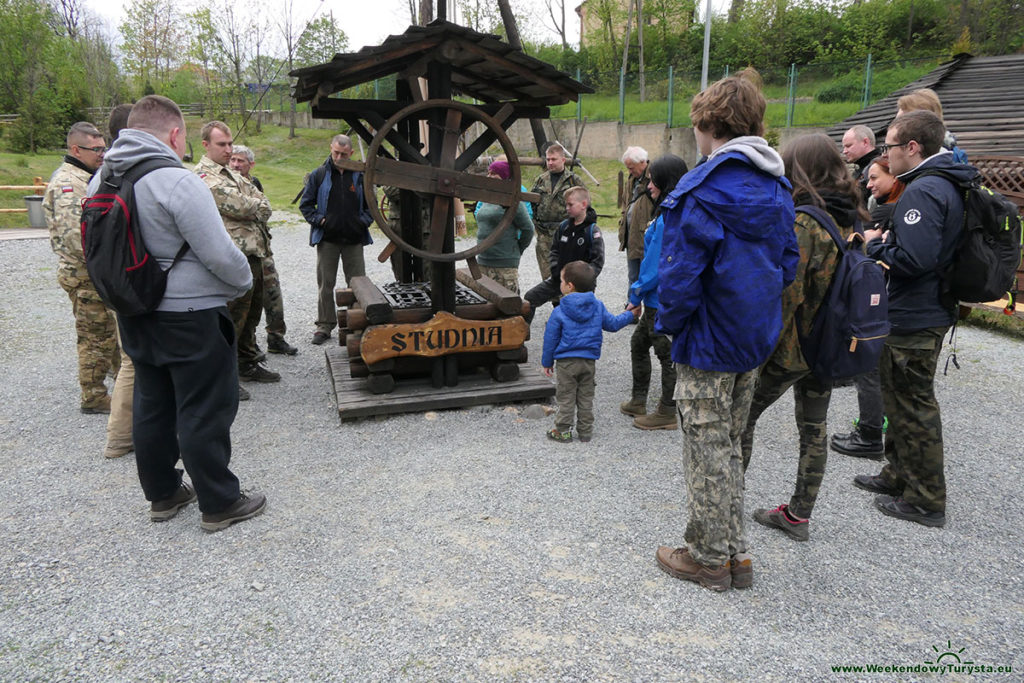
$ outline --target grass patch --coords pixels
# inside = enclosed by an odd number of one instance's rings
[[[965,325],[993,331],[1014,339],[1024,339],[1024,318],[1016,315],[1007,315],[1001,312],[986,309],[974,308],[968,317],[960,322]]]

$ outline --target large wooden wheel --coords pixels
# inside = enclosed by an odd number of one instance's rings
[[[522,196],[520,168],[515,150],[501,123],[513,112],[509,105],[492,117],[472,105],[448,99],[433,99],[413,104],[397,112],[376,133],[366,154],[364,188],[368,207],[379,227],[398,248],[425,259],[440,262],[474,260],[477,255],[494,245],[511,224]],[[377,204],[374,192],[377,185],[395,187],[433,196],[429,241],[425,249],[414,247],[392,230]],[[450,231],[455,200],[480,201],[506,206],[506,210],[497,227],[487,238],[470,248],[459,252],[444,252],[445,231]],[[436,162],[426,157],[397,131],[406,124],[418,125],[423,120],[430,128],[443,121],[443,136],[439,154],[430,155]],[[469,173],[465,171],[496,139],[508,161],[512,174],[508,181]],[[458,140],[475,121],[483,124],[485,131],[459,155]],[[391,158],[381,147],[386,140],[392,143],[402,160]]]

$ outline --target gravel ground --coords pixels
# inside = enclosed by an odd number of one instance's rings
[[[280,384],[253,386],[235,421],[233,468],[247,489],[263,490],[270,500],[266,514],[216,534],[202,533],[195,505],[167,524],[150,524],[132,459],[103,460],[105,417],[79,415],[73,324],[67,299],[55,282],[55,259],[44,239],[0,242],[0,368],[0,461],[6,474],[0,528],[0,680],[693,680],[879,679],[878,674],[833,674],[833,665],[921,666],[950,650],[976,665],[1024,667],[1024,591],[1021,584],[1022,454],[1019,425],[1024,345],[974,328],[960,331],[960,369],[936,380],[945,425],[949,503],[946,529],[932,529],[882,516],[850,479],[879,465],[834,454],[816,507],[809,543],[795,543],[780,533],[748,522],[756,575],[753,589],[716,594],[662,574],[653,560],[657,544],[681,544],[686,515],[678,432],[637,431],[617,409],[630,388],[629,329],[606,337],[596,401],[598,427],[592,444],[557,445],[543,438],[551,420],[525,420],[522,406],[493,406],[339,423],[321,349],[310,344],[315,314],[315,256],[302,225],[292,219],[275,225],[275,248],[296,357],[270,356],[270,367],[284,375]],[[798,449],[790,399],[787,395],[763,417],[747,482],[747,512],[789,500]],[[597,293],[614,309],[623,305],[625,258],[612,252]],[[846,387],[833,394],[832,429],[845,431],[855,413],[855,391]],[[537,280],[536,262],[527,257],[521,275],[526,286]],[[370,275],[383,282],[386,270],[369,256]],[[530,343],[531,362],[540,362],[540,333]],[[887,676],[897,680],[930,677],[913,670]],[[540,331],[550,308],[533,325]]]

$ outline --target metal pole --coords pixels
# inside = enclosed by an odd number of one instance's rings
[[[793,123],[795,100],[796,68],[795,63],[791,63],[791,66],[789,80],[789,92],[787,106],[787,113],[786,124],[787,128],[792,127]]]
[[[701,90],[707,89],[708,79],[708,74],[711,28],[712,0],[707,0],[705,23],[705,30],[703,50],[703,56],[701,78]]]
[[[582,98],[583,96],[581,92],[577,99],[576,113],[576,117],[577,121],[582,120]],[[578,67],[576,70],[576,81],[580,82],[581,75],[581,71]]]
[[[667,124],[670,129],[672,127],[673,119],[673,107],[674,83],[673,66],[670,65],[668,69],[668,119]]]
[[[872,82],[872,55],[869,53],[866,64],[866,68],[865,83],[862,104],[862,108],[869,106],[871,98]]]
[[[620,71],[619,88],[619,123],[624,124],[625,102],[625,75],[624,71]]]

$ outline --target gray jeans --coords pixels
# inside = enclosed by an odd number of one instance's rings
[[[557,411],[554,426],[561,432],[571,431],[575,412],[577,434],[582,437],[590,437],[593,432],[594,419],[593,406],[595,391],[595,373],[596,363],[594,359],[564,358],[555,361],[556,375],[556,395]]]

